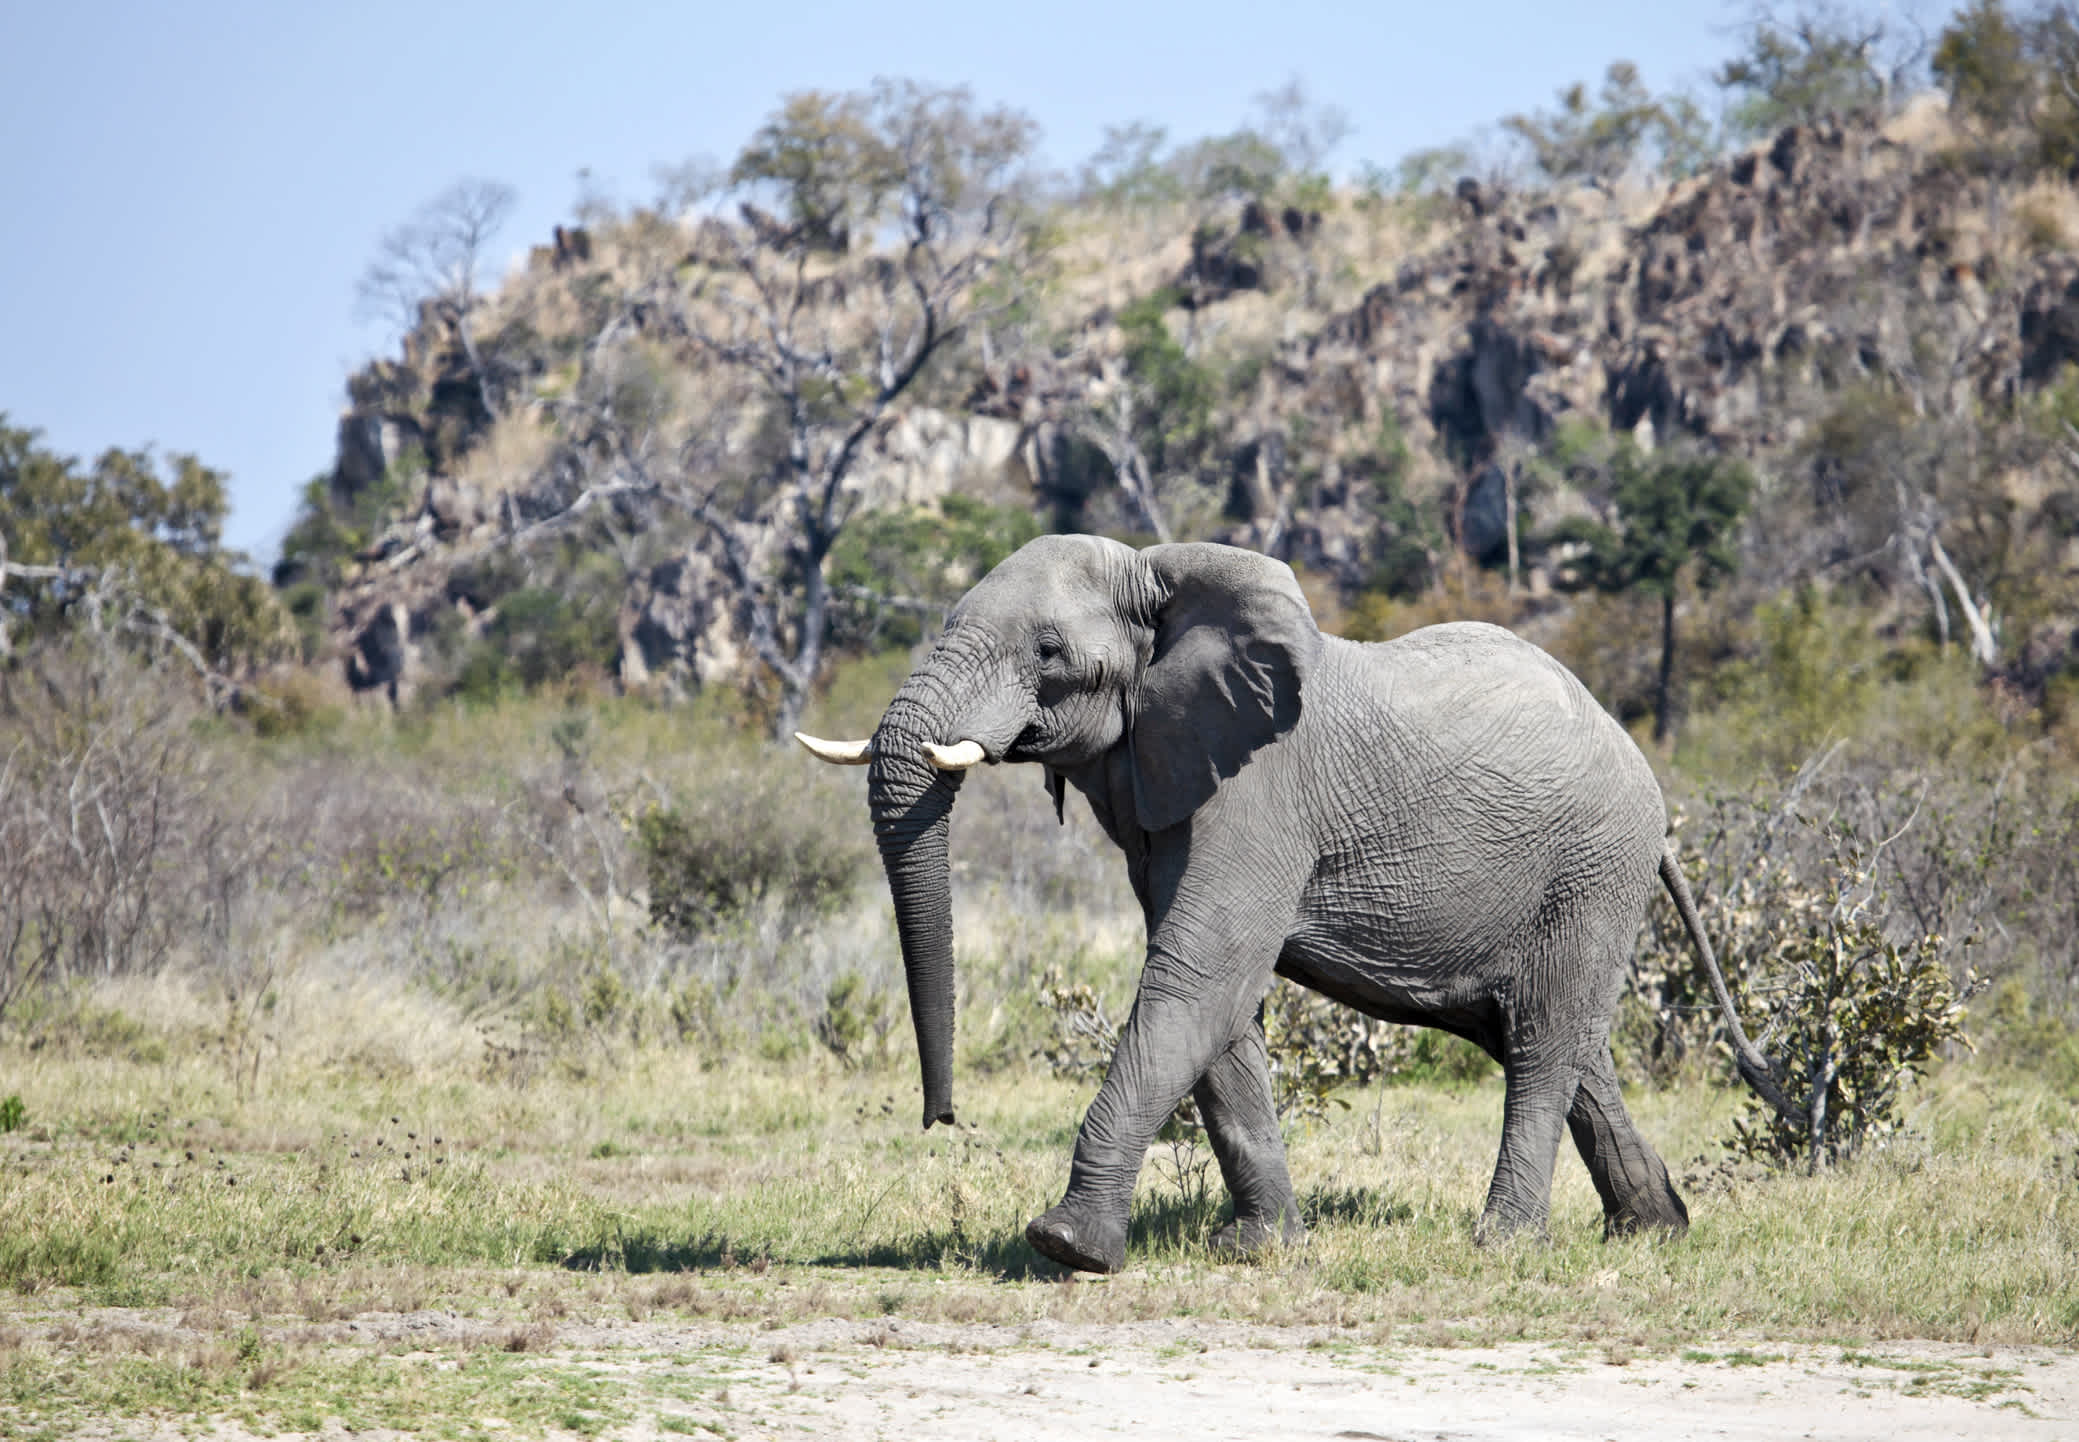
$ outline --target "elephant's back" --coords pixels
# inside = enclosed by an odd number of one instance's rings
[[[1664,804],[1650,767],[1632,739],[1570,671],[1542,649],[1501,627],[1471,621],[1426,627],[1384,644],[1335,643],[1325,660],[1347,673],[1339,700],[1358,710],[1340,730],[1347,741],[1488,815],[1493,826],[1552,824],[1646,831],[1656,847],[1665,823]]]

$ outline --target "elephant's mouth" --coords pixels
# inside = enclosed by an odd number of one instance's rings
[[[1035,725],[1026,725],[1002,752],[1001,760],[1010,763],[1037,762],[1047,759],[1048,751]]]

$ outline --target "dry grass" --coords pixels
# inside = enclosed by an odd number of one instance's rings
[[[1219,1212],[1220,1183],[1207,1153],[1158,1148],[1143,1174],[1130,1275],[1071,1286],[1023,1246],[1022,1223],[1057,1196],[1086,1091],[1023,1068],[961,1079],[961,1128],[918,1133],[908,1070],[847,1072],[828,1059],[716,1061],[682,1049],[627,1050],[587,1077],[547,1075],[517,1091],[432,1060],[382,1080],[292,1055],[242,1101],[202,1052],[149,1064],[45,1049],[0,1055],[0,1073],[24,1099],[30,1123],[0,1146],[0,1275],[32,1309],[117,1302],[316,1326],[367,1311],[437,1308],[498,1329],[496,1347],[570,1309],[794,1322],[823,1314],[1011,1324],[1046,1317],[1102,1322],[1188,1314],[1275,1325],[1443,1325],[1468,1339],[1706,1337],[1757,1327],[1770,1336],[2070,1343],[2079,1339],[2079,1290],[2069,1265],[2079,1226],[2065,1203],[2078,1139],[2057,1099],[2013,1076],[1956,1065],[1918,1100],[1916,1138],[1819,1178],[1767,1177],[1708,1165],[1736,1097],[1714,1086],[1635,1096],[1642,1125],[1680,1169],[1692,1157],[1694,1231],[1682,1243],[1602,1243],[1597,1202],[1577,1161],[1562,1158],[1550,1242],[1480,1250],[1469,1239],[1498,1136],[1500,1086],[1378,1088],[1294,1142],[1294,1173],[1314,1228],[1308,1247],[1251,1268],[1213,1266],[1202,1245]]]
[[[858,1348],[990,1351],[1040,1322],[1127,1327],[1173,1318],[1279,1344],[1443,1347],[1539,1340],[1592,1348],[1612,1363],[1697,1344],[1908,1339],[2071,1345],[2079,1341],[2078,1223],[2069,1204],[2079,1147],[2066,1104],[2026,1077],[1958,1063],[1915,1098],[1915,1137],[1830,1175],[1779,1178],[1715,1165],[1734,1092],[1700,1084],[1631,1098],[1642,1126],[1681,1171],[1695,1224],[1685,1241],[1603,1243],[1598,1206],[1579,1161],[1562,1155],[1550,1239],[1481,1250],[1469,1238],[1498,1136],[1500,1086],[1375,1088],[1292,1142],[1294,1176],[1312,1227],[1309,1244],[1252,1265],[1215,1265],[1204,1246],[1223,1199],[1207,1152],[1157,1148],[1143,1172],[1128,1273],[1108,1280],[1068,1276],[1025,1248],[1022,1223],[1057,1197],[1087,1091],[998,1054],[995,1072],[961,1071],[959,1129],[919,1132],[908,1062],[848,1071],[820,1052],[774,1062],[686,1047],[617,1045],[514,1086],[443,1050],[392,1042],[398,1065],[379,1074],[342,1062],[316,1029],[290,1025],[257,1090],[237,1088],[198,1024],[209,1008],[165,983],[148,996],[131,985],[99,997],[183,1020],[146,1029],[154,1060],[59,1045],[0,1047],[0,1089],[22,1095],[28,1122],[0,1144],[0,1436],[54,1436],[126,1416],[314,1433],[329,1419],[408,1431],[495,1416],[528,1433],[633,1425],[667,1388],[673,1414],[725,1423],[727,1386],[748,1366],[810,1372],[834,1325]],[[376,1044],[411,1005],[341,990],[328,1013],[336,1031]],[[629,1327],[700,1342],[670,1367],[610,1355]]]
[[[483,439],[466,451],[456,474],[457,481],[489,498],[526,489],[559,442],[556,433],[532,409],[517,411],[497,419]]]

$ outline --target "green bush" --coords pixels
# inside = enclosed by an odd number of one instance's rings
[[[838,910],[854,896],[868,852],[854,827],[834,827],[815,816],[807,805],[788,805],[785,774],[728,779],[680,806],[653,808],[637,819],[637,843],[646,874],[651,922],[682,941],[710,934],[769,906],[788,928]]]
[[[1719,800],[1714,806],[1705,847],[1685,857],[1702,920],[1739,1012],[1799,1115],[1786,1118],[1757,1096],[1746,1095],[1726,1145],[1734,1153],[1783,1167],[1801,1161],[1814,1170],[1899,1132],[1903,1088],[1948,1047],[1970,1045],[1963,1028],[1965,1004],[1980,984],[1970,967],[1951,975],[1974,939],[1954,943],[1894,912],[1878,873],[1897,864],[1884,853],[1905,831],[1874,843],[1836,816],[1814,825],[1792,808]],[[1671,906],[1661,906],[1637,961],[1612,1039],[1621,1064],[1653,1081],[1669,1081],[1721,1045],[1723,1023],[1705,973]]]
[[[827,572],[837,605],[832,634],[839,645],[850,649],[909,648],[916,646],[965,590],[1040,531],[1039,523],[1026,507],[992,505],[957,493],[944,496],[936,506],[869,512],[850,521],[833,547]]]
[[[1263,1018],[1274,1102],[1280,1120],[1289,1125],[1320,1120],[1331,1106],[1349,1106],[1338,1093],[1346,1087],[1417,1074],[1427,1079],[1445,1070],[1477,1077],[1481,1069],[1467,1070],[1463,1055],[1445,1045],[1457,1039],[1377,1021],[1294,984],[1274,984],[1264,1003]],[[1066,982],[1051,968],[1040,980],[1041,1004],[1052,1018],[1052,1035],[1037,1053],[1059,1077],[1102,1083],[1118,1041],[1119,1028],[1090,984]],[[1194,1099],[1187,1095],[1164,1128],[1164,1139],[1193,1139],[1204,1132]]]
[[[1728,1144],[1735,1151],[1779,1166],[1803,1160],[1813,1169],[1891,1136],[1901,1128],[1900,1089],[1949,1044],[1969,1045],[1963,1026],[1965,1003],[1976,983],[1971,973],[1960,990],[1949,976],[1942,937],[1929,936],[1896,941],[1869,917],[1869,897],[1845,892],[1839,876],[1804,908],[1796,930],[1775,953],[1777,994],[1769,1029],[1793,1098],[1803,1098],[1805,1118],[1786,1118],[1755,1096],[1746,1098]]]
[[[884,1042],[892,1029],[893,1017],[884,996],[874,991],[856,971],[846,971],[833,982],[826,993],[824,1010],[812,1027],[819,1041],[848,1068],[859,1066]]]
[[[456,680],[456,689],[467,698],[483,700],[515,685],[530,690],[568,678],[585,666],[609,668],[619,645],[614,609],[593,598],[574,597],[556,589],[529,586],[502,598],[482,640],[470,651]]]

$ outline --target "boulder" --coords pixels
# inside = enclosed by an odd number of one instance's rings
[[[349,502],[378,484],[409,451],[423,451],[424,437],[415,419],[397,414],[350,411],[342,416],[338,427],[335,464],[331,485],[336,498]]]

